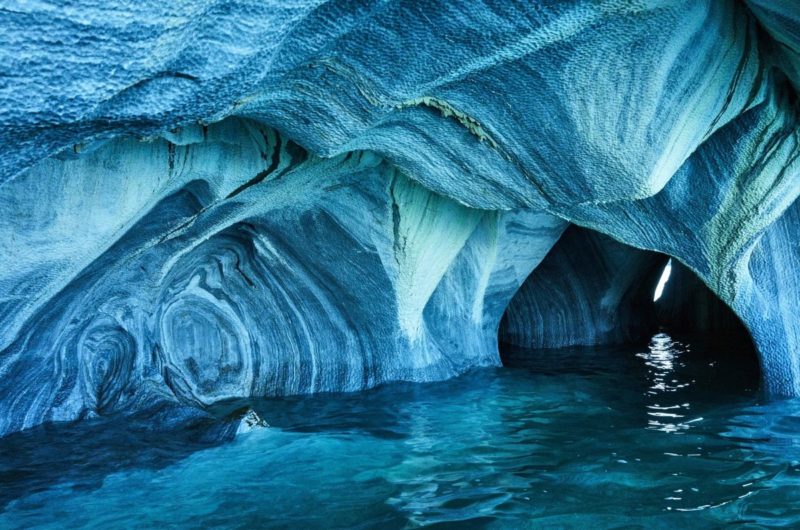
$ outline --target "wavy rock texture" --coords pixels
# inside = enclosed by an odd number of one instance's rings
[[[496,329],[510,297],[558,238],[566,223],[552,215],[537,211],[487,212],[470,209],[430,192],[372,154],[356,152],[328,159],[317,158],[269,129],[247,120],[232,118],[203,130],[185,130],[151,142],[114,141],[68,160],[47,160],[2,188],[3,201],[11,210],[2,234],[15,253],[28,259],[18,267],[29,274],[5,277],[10,291],[21,295],[5,325],[17,338],[5,345],[2,367],[5,381],[17,382],[0,387],[3,431],[8,432],[47,421],[147,408],[164,401],[204,407],[229,398],[361,389],[396,378],[422,381],[449,377],[473,366],[496,364]],[[74,220],[90,230],[60,220],[77,212],[97,212]],[[115,169],[123,175],[108,178]]]
[[[666,254],[682,262],[740,316],[758,347],[766,388],[775,395],[800,395],[797,265],[798,209],[797,10],[791,2],[654,1],[486,2],[332,1],[263,2],[182,0],[174,3],[72,1],[12,2],[1,9],[0,88],[0,365],[0,435],[53,420],[145,411],[162,405],[180,412],[154,415],[168,422],[228,398],[364,388],[393,379],[430,380],[452,376],[474,366],[497,364],[498,323],[515,292],[571,222],[601,232],[627,245]],[[564,322],[544,341],[563,345],[588,335],[580,323]],[[637,268],[635,258],[601,243],[588,258]],[[608,275],[578,280],[575,298],[608,289]],[[549,297],[561,295],[556,269],[551,265]],[[579,259],[565,254],[563,266],[580,271]],[[611,287],[623,305],[623,288]]]
[[[668,279],[657,301],[653,297],[669,259],[662,254],[630,247],[600,233],[572,225],[520,288],[505,312],[499,332],[499,342],[528,349],[546,349],[572,346],[622,344],[645,340],[660,329],[698,339],[700,333],[721,343],[728,342],[746,344],[749,338],[738,317],[690,270],[677,261],[669,263]]]
[[[737,313],[752,335],[759,351],[767,390],[775,395],[799,395],[800,383],[793,331],[797,326],[787,314],[797,311],[798,298],[788,275],[797,251],[786,230],[796,234],[797,228],[788,228],[800,189],[800,135],[795,94],[782,83],[772,89],[764,103],[745,113],[705,142],[674,176],[661,192],[645,200],[591,207],[579,206],[564,212],[574,221],[607,233],[637,247],[655,250],[675,257],[695,273],[725,302]],[[771,256],[772,269],[764,268],[764,256]],[[786,317],[776,317],[785,311]]]
[[[665,256],[627,246],[599,233],[572,226],[564,234],[552,250],[526,281],[511,302],[504,316],[499,333],[499,340],[504,343],[531,349],[573,346],[624,343],[650,337],[660,324],[653,301],[654,290],[667,260]],[[670,291],[675,283],[670,283]]]
[[[772,39],[767,43],[767,56],[790,77],[796,89],[800,88],[800,11],[793,0],[747,0],[748,6]]]

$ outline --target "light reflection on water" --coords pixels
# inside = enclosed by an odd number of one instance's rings
[[[678,379],[675,373],[676,369],[685,368],[685,364],[681,359],[682,355],[688,352],[690,347],[672,339],[668,334],[660,333],[651,338],[647,352],[637,353],[636,357],[643,359],[648,368],[647,377],[651,384],[646,394],[650,399],[647,405],[649,418],[648,428],[670,433],[680,433],[691,428],[692,424],[702,420],[701,417],[690,418],[690,403],[681,401],[680,396],[672,395],[696,383],[696,381]]]
[[[539,352],[509,351],[508,368],[478,370],[455,380],[432,384],[397,384],[362,393],[267,400],[253,404],[273,428],[254,431],[222,446],[193,448],[185,436],[137,437],[111,427],[85,434],[86,425],[0,442],[1,528],[251,528],[274,527],[319,528],[398,528],[444,523],[473,528],[568,527],[712,527],[734,522],[752,525],[800,525],[800,400],[760,404],[752,373],[758,368],[727,351],[717,356],[713,347],[656,335],[648,346]]]

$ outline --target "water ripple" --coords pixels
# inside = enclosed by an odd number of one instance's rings
[[[440,524],[479,528],[558,527],[703,527],[734,523],[765,526],[800,525],[800,400],[762,404],[752,376],[753,367],[732,357],[709,360],[710,347],[657,335],[648,346],[512,353],[508,368],[479,370],[450,381],[428,384],[391,384],[369,392],[266,400],[249,404],[273,427],[240,435],[234,442],[220,445],[199,444],[189,432],[141,435],[117,424],[79,424],[0,441],[0,477],[4,509],[0,516],[0,528],[47,528],[202,528],[302,527],[307,528],[403,528]]]

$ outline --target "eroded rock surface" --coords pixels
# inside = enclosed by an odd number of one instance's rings
[[[766,390],[775,395],[800,395],[798,241],[798,8],[791,2],[652,1],[558,2],[245,2],[239,1],[81,2],[12,2],[0,11],[4,37],[0,50],[0,247],[0,435],[55,420],[143,411],[164,405],[196,410],[230,398],[366,388],[390,380],[431,380],[451,377],[472,367],[498,364],[497,337],[501,318],[515,293],[572,222],[628,245],[669,255],[686,266],[738,314],[752,335],[761,359]],[[543,339],[550,345],[573,343],[585,329],[567,320]],[[602,275],[579,280],[581,296],[602,291]],[[598,251],[586,258],[627,263],[641,275],[640,264]],[[564,259],[578,263],[579,244]]]
[[[532,273],[514,297],[504,316],[499,336],[501,342],[530,349],[543,349],[604,344],[620,344],[648,338],[658,329],[659,321],[653,301],[653,296],[659,276],[668,260],[665,256],[624,245],[607,236],[571,225],[542,263]]]

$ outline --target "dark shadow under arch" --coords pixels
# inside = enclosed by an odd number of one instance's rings
[[[691,357],[699,362],[732,364],[741,375],[741,385],[749,387],[758,386],[761,376],[756,350],[748,332],[736,314],[709,289],[691,270],[665,255],[628,246],[597,232],[571,225],[539,266],[533,271],[512,300],[503,317],[498,334],[501,358],[507,365],[509,352],[523,350],[531,351],[588,346],[629,345],[646,346],[652,336],[662,333],[676,340],[693,345]],[[671,266],[671,273],[658,300],[654,301],[654,292],[668,262]]]

